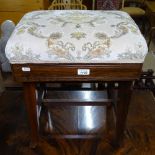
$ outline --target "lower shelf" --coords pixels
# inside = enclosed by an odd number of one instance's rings
[[[101,91],[83,90],[79,90],[77,91],[48,91],[45,95],[43,101],[43,103],[47,106],[57,106],[64,105],[62,106],[68,105],[72,105],[76,106],[83,105],[95,105],[102,106],[110,104],[112,101],[112,99],[108,99],[107,92],[108,91]]]

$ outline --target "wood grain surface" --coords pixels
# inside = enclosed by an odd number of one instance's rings
[[[132,64],[117,64],[111,63],[113,64],[105,63],[106,64],[100,63],[102,64],[85,63],[81,64],[77,63],[69,64],[64,63],[57,64],[51,63],[53,64],[12,64],[12,67],[13,75],[16,81],[23,82],[61,82],[66,81],[70,82],[77,81],[83,82],[81,81],[96,81],[94,82],[101,81],[127,81],[134,80],[139,78],[141,73],[142,64],[130,63]],[[78,69],[88,69],[90,70],[90,74],[85,76],[79,75],[77,73]],[[26,72],[22,71],[22,67],[26,67],[30,68],[30,72]]]

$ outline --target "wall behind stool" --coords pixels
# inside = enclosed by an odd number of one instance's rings
[[[18,22],[25,13],[30,11],[37,10],[47,9],[49,5],[49,0],[0,0],[0,24],[4,21],[9,19],[16,23]]]

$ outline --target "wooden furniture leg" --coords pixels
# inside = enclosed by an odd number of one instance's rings
[[[116,128],[115,132],[114,145],[116,146],[120,146],[120,144],[121,144],[124,133],[126,122],[128,111],[129,106],[131,97],[132,89],[131,91],[132,81],[128,82],[120,82],[119,84],[118,97],[118,101],[116,107]]]
[[[25,102],[27,110],[28,116],[29,121],[31,130],[31,145],[29,146],[34,147],[38,144],[37,143],[39,138],[38,127],[37,118],[37,114],[36,103],[37,105],[36,93],[35,84],[33,83],[26,83],[22,84],[24,85],[24,92]]]

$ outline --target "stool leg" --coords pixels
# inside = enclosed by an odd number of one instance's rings
[[[127,113],[128,115],[128,110],[130,102],[131,96],[132,91],[131,90],[132,82],[121,82],[119,83],[118,96],[118,100],[116,106],[116,127],[114,141],[114,145],[119,146],[121,144],[124,133],[126,123]]]
[[[36,94],[35,84],[33,83],[26,83],[22,84],[24,85],[24,92],[25,102],[27,110],[28,116],[29,121],[31,130],[31,147],[35,147],[37,144],[39,137],[38,130],[37,115],[37,111],[36,107],[37,103]]]

